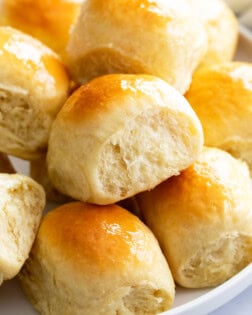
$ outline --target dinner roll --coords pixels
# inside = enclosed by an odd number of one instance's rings
[[[191,81],[191,76],[206,51],[207,40],[204,28],[194,17],[186,0],[140,0],[106,0],[85,0],[82,5],[81,12],[71,34],[67,51],[67,57],[70,71],[74,79],[80,83],[84,83],[93,78],[104,74],[115,73],[152,74],[164,79],[182,93],[186,91]]]
[[[192,7],[194,13],[197,18],[202,22],[206,29],[208,40],[208,47],[207,52],[202,61],[200,65],[201,66],[223,62],[230,61],[233,59],[236,49],[238,38],[238,23],[236,17],[232,11],[224,1],[220,0],[213,0],[209,1],[201,0],[188,0]]]
[[[138,201],[145,220],[158,239],[169,263],[176,282],[185,287],[192,288],[199,288],[218,285],[233,276],[252,261],[252,187],[248,169],[245,163],[237,160],[227,153],[221,150],[213,148],[205,148],[197,161],[180,175],[166,181],[151,191],[139,195]]]
[[[99,206],[77,202],[64,205],[50,212],[43,220],[29,258],[25,265],[20,276],[21,282],[26,295],[40,313],[46,315],[50,314],[57,315],[106,315],[119,314],[123,315],[138,314],[156,314],[171,307],[174,297],[174,285],[168,265],[153,234],[139,219],[122,208],[115,205]]]
[[[30,176],[44,188],[46,195],[47,202],[48,201],[53,202],[64,203],[70,201],[70,198],[62,194],[55,188],[50,179],[48,173],[47,169],[46,156],[44,156],[39,159],[30,162]]]
[[[12,174],[10,173],[15,173],[15,170],[10,160],[6,154],[0,152],[0,173],[7,173]]]
[[[2,15],[5,16],[5,23],[37,38],[50,47],[58,53],[64,56],[66,47],[69,37],[70,29],[76,18],[77,18],[82,0],[35,0],[2,0],[3,4],[3,10]]]
[[[42,187],[30,178],[23,175],[13,174],[0,174],[0,249],[0,283],[5,280],[13,278],[19,271],[28,257],[31,248],[40,222],[41,215],[45,205],[45,196]]]
[[[205,139],[205,144],[209,146],[218,147],[227,151],[236,157],[245,160],[249,165],[252,171],[252,77],[252,64],[237,62],[231,62],[222,64],[209,66],[196,72],[189,90],[186,97],[199,117],[203,126]]]
[[[6,153],[26,159],[34,159],[39,157],[45,150],[47,146],[49,131],[53,120],[66,99],[68,92],[68,79],[64,67],[58,58],[52,51],[36,40],[29,36],[9,27],[0,27],[0,67],[1,71],[0,82],[0,150]]]
[[[97,78],[80,88],[70,97],[61,110],[53,124],[50,135],[47,159],[49,176],[57,189],[63,193],[75,199],[100,204],[109,204],[132,196],[141,191],[152,188],[167,178],[179,172],[190,165],[197,157],[202,147],[203,139],[201,126],[198,119],[185,99],[176,90],[160,79],[147,75],[125,75],[113,74]]]

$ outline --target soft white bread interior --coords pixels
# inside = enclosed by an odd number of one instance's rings
[[[0,152],[0,173],[8,173],[10,174],[15,173],[15,170],[10,160],[6,154]]]
[[[197,19],[201,21],[205,27],[207,35],[208,41],[208,47],[207,52],[202,61],[199,66],[201,66],[223,62],[230,61],[233,59],[236,50],[238,38],[238,23],[237,19],[232,11],[228,6],[223,0],[213,0],[209,1],[201,0],[188,0]]]
[[[167,178],[178,173],[190,165],[197,157],[203,145],[203,136],[201,126],[198,119],[185,99],[176,90],[160,79],[147,75],[123,75],[116,74],[100,77],[81,87],[70,97],[61,110],[53,124],[50,135],[47,159],[49,175],[57,190],[78,200],[101,204],[107,204],[114,203],[132,196],[141,191],[152,188]]]
[[[45,204],[45,195],[41,186],[31,179],[23,175],[13,174],[0,174],[0,249],[0,283],[5,280],[10,279],[17,275],[26,260],[27,259],[37,232],[41,217]]]
[[[72,31],[67,49],[67,58],[70,72],[75,80],[80,83],[84,83],[97,76],[112,73],[125,73],[140,74],[144,73],[159,76],[177,89],[183,94],[187,89],[190,83],[192,74],[205,53],[207,44],[206,34],[203,25],[194,17],[186,0],[155,0],[151,1],[143,0],[116,0],[85,0],[82,5],[81,12]]]
[[[53,202],[64,203],[71,200],[70,199],[70,198],[62,194],[55,188],[50,179],[48,173],[46,160],[46,156],[44,156],[40,158],[30,162],[30,176],[44,188],[46,195],[47,202],[48,201]]]
[[[11,26],[35,37],[58,53],[63,57],[64,57],[66,47],[69,37],[70,29],[78,15],[81,4],[83,0],[36,0],[1,0],[2,6],[1,8],[2,24]]]
[[[0,67],[1,71],[0,82],[0,151],[26,159],[34,159],[41,155],[45,150],[47,146],[49,131],[54,118],[67,97],[69,84],[67,75],[63,65],[55,53],[35,39],[10,27],[0,27]]]
[[[245,163],[237,160],[224,151],[212,148],[205,148],[197,161],[180,175],[174,177],[163,183],[151,191],[141,194],[138,198],[139,206],[145,220],[158,239],[170,266],[175,281],[182,286],[190,288],[198,288],[218,285],[233,276],[252,261],[252,186],[248,169]]]
[[[116,205],[100,206],[77,202],[64,205],[48,213],[43,220],[29,258],[26,263],[20,275],[21,284],[26,294],[37,310],[42,314],[47,315],[51,314],[58,315],[110,315],[114,314],[129,315],[138,315],[157,314],[170,308],[174,299],[174,283],[167,263],[153,234],[137,217]]]
[[[240,62],[229,62],[216,65],[210,65],[197,71],[193,77],[192,83],[186,97],[198,116],[203,126],[205,141],[206,145],[220,148],[227,151],[236,157],[246,161],[252,171],[252,75],[252,64]]]

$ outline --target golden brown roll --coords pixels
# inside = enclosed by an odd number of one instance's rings
[[[55,53],[35,39],[10,27],[0,27],[0,67],[1,71],[0,82],[0,151],[26,159],[34,159],[39,157],[45,150],[47,146],[49,131],[53,120],[66,99],[68,94],[68,88],[69,82],[64,67]]]
[[[53,124],[50,136],[47,159],[49,176],[57,189],[63,193],[75,199],[100,204],[107,204],[114,203],[132,196],[141,191],[152,188],[162,181],[188,167],[197,157],[202,147],[203,139],[201,126],[198,119],[185,99],[176,90],[160,79],[147,75],[121,75],[115,74],[97,78],[80,88],[70,97],[61,110]]]
[[[204,27],[193,17],[188,4],[186,0],[152,0],[116,0],[88,0],[83,2],[80,14],[71,34],[67,52],[67,57],[70,71],[74,79],[80,83],[84,83],[97,76],[112,73],[127,73],[140,74],[144,73],[159,76],[177,89],[183,94],[187,89],[191,81],[191,76],[205,53],[207,41]]]
[[[206,67],[198,71],[194,74],[192,83],[186,97],[189,102],[197,114],[202,124],[205,138],[205,144],[208,146],[218,147],[229,152],[236,157],[245,160],[249,165],[252,171],[252,111],[251,107],[252,101],[252,65],[247,63],[235,62],[230,62]]]
[[[21,281],[24,291],[37,310],[42,314],[67,315],[91,315],[98,314],[109,315],[113,314],[132,315],[156,314],[171,307],[174,297],[174,284],[166,261],[155,238],[149,229],[136,217],[125,210],[115,205],[103,206],[90,205],[84,203],[76,202],[64,205],[50,212],[43,220],[29,258],[25,265],[20,276]]]
[[[31,179],[23,175],[13,174],[0,174],[0,249],[0,284],[5,280],[13,278],[20,270],[28,256],[32,246],[40,221],[41,216],[45,205],[45,195],[41,186]]]
[[[8,173],[10,174],[15,173],[15,170],[10,160],[6,154],[0,152],[0,173]]]
[[[48,173],[46,160],[46,156],[44,156],[40,158],[30,162],[30,176],[44,188],[46,195],[47,202],[48,201],[53,202],[64,203],[69,202],[71,198],[68,197],[62,194],[55,188],[50,179]]]
[[[190,288],[199,288],[218,285],[231,277],[247,265],[252,262],[252,187],[248,169],[245,163],[237,160],[224,151],[212,148],[205,148],[197,161],[180,175],[166,181],[151,191],[141,194],[138,198],[140,208],[145,220],[156,236],[159,241],[170,266],[175,281],[182,286]]]
[[[197,19],[201,21],[205,27],[207,35],[208,41],[208,47],[207,52],[199,66],[203,66],[223,62],[231,61],[233,59],[236,49],[238,38],[238,23],[237,19],[232,11],[224,1],[220,0],[213,0],[209,1],[201,0],[188,0],[190,4]]]
[[[2,0],[3,11],[1,11],[1,14],[5,19],[3,23],[18,29],[35,37],[64,57],[66,45],[69,38],[70,29],[76,18],[77,18],[82,0],[26,0]]]

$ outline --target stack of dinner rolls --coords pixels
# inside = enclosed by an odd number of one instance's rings
[[[113,314],[152,315],[171,309],[175,296],[175,284],[189,288],[201,288],[217,286],[230,278],[252,262],[252,136],[250,125],[252,121],[252,64],[233,61],[238,39],[238,24],[235,15],[224,1],[220,0],[116,0],[51,0],[45,1],[3,0],[1,4],[0,31],[0,132],[0,190],[2,194],[0,205],[0,244],[0,283],[19,274],[20,283],[26,295],[38,312],[44,315],[109,315]],[[30,177],[17,173],[9,158],[10,154],[30,162]],[[57,201],[57,206],[41,218],[46,201]]]

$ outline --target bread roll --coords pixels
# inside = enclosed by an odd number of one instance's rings
[[[0,249],[0,283],[5,280],[13,278],[20,270],[28,256],[34,240],[40,221],[41,216],[45,205],[45,196],[42,187],[30,178],[23,175],[13,174],[0,174]]]
[[[47,1],[39,0],[2,0],[3,4],[3,10],[0,14],[5,17],[5,24],[16,28],[35,37],[64,57],[66,47],[69,37],[70,29],[76,18],[77,18],[82,0],[45,0]]]
[[[50,212],[42,222],[29,259],[22,271],[20,278],[24,291],[37,310],[43,315],[81,315],[142,314],[156,314],[171,307],[174,297],[174,284],[167,264],[156,240],[150,230],[136,217],[125,210],[115,205],[103,206],[90,205],[84,203],[77,202],[64,205]]]
[[[192,17],[188,3],[184,0],[156,0],[150,1],[144,0],[116,0],[88,0],[83,2],[80,14],[71,34],[67,52],[67,57],[70,71],[74,79],[80,83],[84,83],[97,76],[112,73],[127,73],[140,74],[144,73],[158,76],[168,82],[182,93],[186,91],[190,83],[192,74],[205,53],[207,41],[205,31],[202,25]]]
[[[248,169],[245,163],[241,162],[222,150],[211,148],[205,148],[198,160],[180,175],[166,181],[151,191],[141,194],[138,198],[141,211],[147,223],[158,239],[170,266],[176,282],[185,287],[192,288],[199,288],[218,285],[231,277],[247,265],[252,262],[252,187]]]
[[[191,86],[186,96],[201,121],[204,130],[205,144],[208,146],[218,147],[229,152],[236,157],[245,160],[249,165],[252,171],[252,103],[252,65],[247,63],[235,62],[209,66],[196,72],[193,78]]]
[[[71,200],[70,199],[70,198],[60,193],[53,185],[49,177],[47,169],[46,156],[44,156],[39,159],[30,162],[30,176],[44,188],[46,195],[46,200],[52,202],[65,203]]]
[[[10,173],[15,173],[15,170],[10,160],[6,154],[0,152],[0,173],[7,173],[12,174]]]
[[[141,191],[152,188],[167,178],[178,173],[194,161],[202,148],[203,138],[201,126],[195,114],[184,98],[173,88],[163,81],[155,77],[147,75],[121,75],[115,74],[97,78],[77,90],[67,101],[57,116],[51,130],[47,158],[49,175],[56,188],[63,193],[75,199],[100,204],[107,204],[114,203],[132,196]]]
[[[201,66],[223,62],[231,61],[233,59],[236,49],[238,38],[238,23],[236,18],[234,14],[224,1],[220,0],[213,0],[209,1],[201,0],[188,0],[192,7],[194,13],[196,17],[202,22],[206,29],[208,40],[208,47],[207,52],[202,61],[200,65]]]
[[[66,99],[68,92],[68,79],[64,67],[56,55],[49,49],[33,38],[9,27],[0,27],[0,66],[1,70],[0,83],[0,151],[25,159],[34,159],[39,157],[45,150],[47,146],[49,131],[53,120]]]

